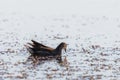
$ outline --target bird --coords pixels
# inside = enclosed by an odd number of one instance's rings
[[[62,62],[62,51],[63,49],[66,53],[67,44],[65,42],[61,42],[55,49],[44,45],[34,40],[32,40],[31,39],[32,43],[27,43],[28,45],[29,46],[25,45],[30,54],[31,54],[30,57],[32,57],[34,62],[38,62],[39,59],[44,59],[55,58],[59,64],[60,63]]]

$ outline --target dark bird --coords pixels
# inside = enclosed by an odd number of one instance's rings
[[[37,59],[42,59],[55,58],[58,62],[59,63],[63,62],[62,61],[62,57],[61,59],[62,55],[61,57],[62,51],[63,48],[66,52],[66,50],[67,44],[63,42],[61,43],[54,49],[50,47],[44,45],[40,43],[33,40],[32,41],[31,39],[32,43],[28,43],[29,45],[30,46],[26,46],[27,50],[29,51],[31,55],[29,56],[33,57],[34,60],[32,60],[36,62],[39,60]]]

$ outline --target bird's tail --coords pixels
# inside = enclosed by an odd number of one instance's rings
[[[25,45],[26,49],[32,54],[34,53],[34,51],[32,47]]]

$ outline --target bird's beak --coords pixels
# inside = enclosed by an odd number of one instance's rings
[[[66,53],[66,48],[64,48],[64,49]]]
[[[66,50],[67,46],[66,44],[64,47],[65,53],[67,49]]]

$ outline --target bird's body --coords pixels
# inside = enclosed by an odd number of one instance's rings
[[[62,53],[62,49],[64,49],[66,52],[66,47],[67,47],[66,43],[63,42],[61,43],[54,49],[50,47],[44,45],[33,40],[32,41],[31,39],[32,43],[27,43],[31,46],[26,46],[27,50],[30,52],[32,57],[33,57],[37,62],[38,58],[43,58],[44,57],[46,59],[51,57],[54,58],[52,57],[56,58],[56,61],[57,59],[59,63],[62,62],[61,53]]]

